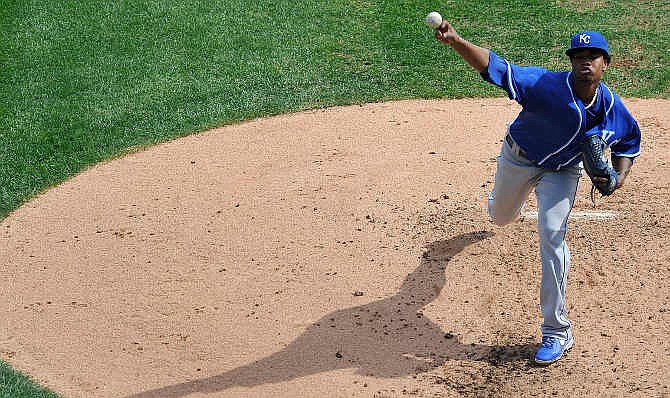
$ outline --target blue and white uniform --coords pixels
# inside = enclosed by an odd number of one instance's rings
[[[566,316],[565,293],[570,255],[565,239],[568,217],[573,206],[579,180],[582,174],[580,143],[589,135],[600,134],[615,155],[633,159],[640,154],[640,130],[637,123],[616,94],[600,81],[595,100],[592,104],[584,104],[572,89],[572,72],[554,72],[538,67],[520,67],[490,51],[488,70],[482,73],[484,80],[504,89],[510,98],[522,105],[522,110],[514,121],[509,125],[498,161],[494,187],[489,197],[489,214],[496,224],[505,225],[518,219],[530,192],[534,189],[538,205],[538,225],[542,274],[540,300],[544,319],[542,330],[544,336],[551,336],[566,341],[572,338],[571,325]]]
[[[634,158],[640,154],[640,131],[636,122],[618,97],[601,81],[598,88],[598,97],[591,110],[594,115],[589,115],[583,103],[572,90],[572,72],[553,72],[537,67],[522,67],[514,65],[491,51],[488,72],[482,76],[485,80],[502,88],[508,93],[509,98],[518,102],[524,109],[509,127],[509,132],[517,143],[538,166],[558,170],[562,168],[576,165],[581,162],[579,144],[586,136],[600,134],[612,148],[614,154]],[[594,125],[589,123],[590,116],[604,116],[604,120]]]

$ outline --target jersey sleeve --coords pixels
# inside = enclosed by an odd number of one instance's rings
[[[612,154],[621,157],[627,157],[632,159],[640,155],[641,132],[639,126],[635,120],[633,120],[629,133],[620,140],[613,144],[611,147]]]
[[[501,57],[489,49],[489,64],[487,70],[481,73],[482,78],[486,81],[495,85],[505,90],[509,98],[518,102],[523,105],[526,98],[526,90],[534,85],[542,75],[547,71],[538,67],[523,67],[516,65]]]

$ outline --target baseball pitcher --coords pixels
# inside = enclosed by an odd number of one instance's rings
[[[473,68],[479,72],[484,80],[505,90],[510,99],[517,101],[522,107],[521,112],[507,128],[498,160],[494,187],[489,196],[488,211],[494,223],[504,225],[513,222],[519,218],[530,192],[534,189],[538,205],[538,228],[542,269],[540,300],[543,317],[541,346],[534,356],[538,364],[549,364],[558,360],[574,343],[570,322],[567,317],[565,296],[570,254],[565,238],[569,213],[573,206],[580,176],[585,168],[594,187],[603,195],[610,195],[623,185],[635,159],[639,155],[641,134],[637,123],[618,96],[600,80],[610,63],[608,44],[604,36],[598,32],[586,31],[574,35],[566,52],[571,64],[571,71],[555,72],[534,66],[526,67],[516,65],[490,50],[477,46],[462,38],[446,20],[435,29],[436,39],[452,48]],[[603,156],[608,147],[611,153],[611,165]]]

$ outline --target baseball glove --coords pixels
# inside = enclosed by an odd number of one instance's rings
[[[604,196],[611,195],[617,187],[619,178],[617,173],[614,169],[607,161],[604,155],[604,151],[606,144],[600,135],[593,135],[586,138],[582,143],[582,152],[584,168],[591,179],[594,187]],[[607,179],[607,184],[597,183],[593,178],[598,177]]]

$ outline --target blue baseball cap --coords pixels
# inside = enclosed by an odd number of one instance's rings
[[[607,40],[605,38],[600,32],[594,31],[584,31],[576,34],[572,37],[569,49],[564,53],[569,56],[575,51],[582,49],[598,49],[604,52],[605,58],[609,61],[610,58]]]

